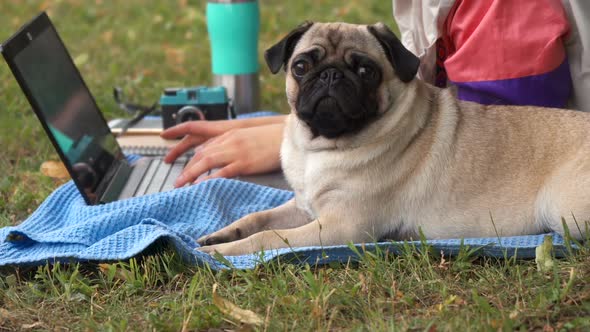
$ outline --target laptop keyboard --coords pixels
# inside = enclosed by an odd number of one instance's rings
[[[119,197],[121,199],[140,196],[174,189],[174,182],[181,173],[188,160],[187,158],[183,157],[178,159],[172,164],[166,164],[162,158],[144,158],[137,161],[131,174],[124,188]]]
[[[136,196],[146,195],[152,193],[159,192],[162,188],[171,168],[171,164],[167,164],[162,161],[162,159],[153,159],[150,164],[145,174],[141,183],[136,192]]]
[[[169,181],[165,182],[163,186],[161,191],[168,191],[174,189],[174,182],[182,172],[183,169],[186,163],[186,162],[182,163],[176,163],[171,166],[168,177],[174,179],[173,181]]]
[[[151,159],[150,164],[145,172],[145,174],[134,196],[141,196],[154,193],[166,191],[174,189],[174,182],[181,173],[185,165],[189,161],[185,158],[180,158],[172,164],[167,164],[160,158],[154,158],[156,159]]]
[[[152,146],[129,146],[127,147],[123,147],[123,153],[126,155],[139,155],[149,157],[162,156],[166,155],[169,149],[168,147]]]

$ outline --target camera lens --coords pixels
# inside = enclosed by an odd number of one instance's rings
[[[201,120],[205,120],[205,118],[204,114],[199,108],[192,106],[184,106],[179,110],[177,114],[176,119],[177,124],[189,121]]]

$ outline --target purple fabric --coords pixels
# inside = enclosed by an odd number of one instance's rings
[[[572,91],[572,84],[568,61],[566,59],[562,64],[555,69],[544,74],[511,79],[489,81],[469,82],[451,82],[458,87],[458,98],[462,100],[476,102],[481,104],[510,105],[527,105],[564,108]]]

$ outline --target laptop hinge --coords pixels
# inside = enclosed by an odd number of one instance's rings
[[[119,162],[114,174],[112,176],[108,176],[103,180],[107,185],[99,199],[99,204],[108,203],[117,200],[131,173],[134,168],[124,161],[123,162]]]

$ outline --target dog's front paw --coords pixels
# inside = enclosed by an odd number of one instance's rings
[[[259,231],[262,224],[260,220],[261,213],[254,213],[244,217],[225,227],[213,233],[201,237],[196,241],[202,246],[207,246],[237,241],[245,238]]]
[[[213,245],[206,245],[195,249],[198,251],[212,255],[216,253],[220,254],[223,256],[235,256],[249,254],[255,251],[247,246],[243,246],[237,245],[233,242],[225,243]]]
[[[205,246],[209,246],[221,243],[223,243],[228,242],[214,236],[214,232],[213,234],[210,234],[200,237],[197,241],[198,244],[203,247]]]
[[[201,252],[211,255],[212,255],[219,251],[216,251],[215,249],[215,245],[207,245],[196,248],[195,250]]]
[[[201,237],[197,239],[197,243],[202,246],[210,246],[219,244],[226,243],[238,240],[242,238],[239,228],[233,228],[227,227],[225,228],[210,234]]]

